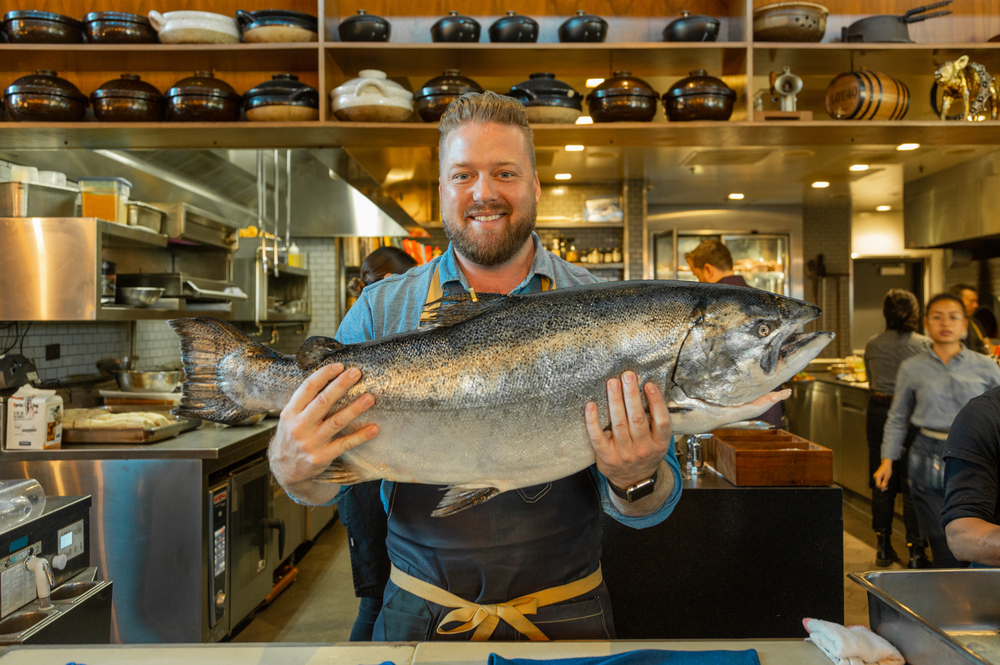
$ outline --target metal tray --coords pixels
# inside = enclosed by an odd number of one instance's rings
[[[199,420],[182,419],[173,424],[149,429],[63,429],[63,443],[112,443],[135,444],[153,443],[174,437],[184,432],[197,428],[201,424]]]
[[[1000,664],[1000,569],[946,569],[942,570],[883,571],[852,573],[848,576],[868,591],[870,628],[897,647],[909,665],[941,665]]]

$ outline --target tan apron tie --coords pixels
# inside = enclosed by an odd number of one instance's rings
[[[439,300],[443,297],[443,293],[439,270],[440,262],[436,266],[430,284],[425,302],[425,307],[421,314],[420,321],[421,324],[434,320],[438,309],[439,305],[432,308],[429,305]],[[550,279],[545,276],[541,276],[541,287],[542,291],[547,291],[555,288]],[[474,290],[470,288],[471,295],[476,301],[476,295]]]
[[[537,608],[566,601],[589,592],[598,587],[603,580],[601,566],[593,573],[572,583],[539,591],[504,603],[481,605],[467,601],[436,586],[404,573],[393,565],[391,569],[390,580],[400,588],[421,598],[446,608],[455,608],[441,620],[437,628],[437,634],[450,635],[475,630],[471,641],[487,641],[502,619],[516,630],[533,641],[548,641],[548,639],[525,615],[537,613]],[[453,622],[462,622],[457,628],[443,630],[443,626]]]

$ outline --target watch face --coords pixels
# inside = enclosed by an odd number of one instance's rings
[[[655,476],[647,480],[632,486],[626,490],[627,495],[626,499],[630,502],[632,502],[647,496],[653,492],[655,488]]]

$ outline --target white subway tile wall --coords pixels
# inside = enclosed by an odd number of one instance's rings
[[[127,355],[129,348],[129,323],[39,323],[33,323],[24,338],[23,354],[36,363],[40,381],[61,380],[74,375],[97,374],[95,363],[102,359]],[[45,360],[45,346],[59,344],[60,358],[53,360]],[[4,347],[12,341],[13,329],[6,331],[6,343]],[[27,324],[22,323],[18,325],[23,333]],[[21,353],[20,348],[14,348],[11,353]]]
[[[806,275],[804,299],[825,308],[825,330],[836,332],[837,338],[826,347],[820,357],[842,357],[851,354],[850,341],[851,304],[850,299],[850,278],[846,276],[851,271],[851,212],[850,203],[825,205],[808,204],[803,207],[803,252],[805,261],[815,260],[819,254],[823,254],[827,272],[846,275],[838,279],[829,276],[826,281],[826,303],[822,302],[822,282]],[[805,326],[807,331],[819,330],[820,320]],[[840,299],[839,328],[837,309],[837,286],[839,282]]]
[[[151,368],[180,363],[180,348],[178,338],[166,321],[137,321],[136,326],[136,354],[140,368]]]

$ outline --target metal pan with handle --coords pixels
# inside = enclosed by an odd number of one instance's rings
[[[951,14],[951,10],[937,11],[931,11],[951,4],[953,0],[942,0],[942,1],[912,9],[901,15],[877,15],[858,20],[842,30],[842,42],[885,43],[914,43],[909,37],[908,24],[922,21]]]

